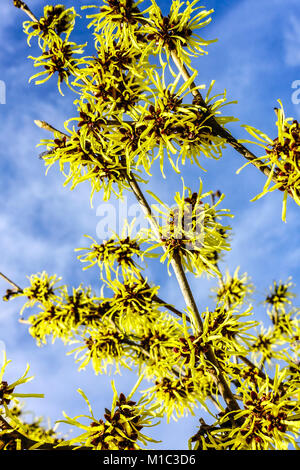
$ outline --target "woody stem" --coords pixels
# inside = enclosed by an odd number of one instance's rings
[[[203,330],[203,326],[200,314],[182,265],[180,255],[179,253],[175,253],[171,259],[171,264],[173,269],[190,315],[191,317],[191,322],[196,330],[201,334]],[[230,411],[237,410],[239,409],[238,404],[227,383],[222,373],[217,360],[211,347],[209,347],[206,356],[211,365],[210,371],[220,393],[224,399]],[[128,174],[127,170],[123,170],[122,175],[127,181],[148,220],[150,225],[158,240],[161,240],[160,227],[152,212],[151,208],[149,204],[132,173]],[[46,123],[46,126],[39,126],[52,132],[57,129]],[[63,132],[57,131],[64,135],[66,135]]]
[[[1,272],[0,273],[0,277],[1,277],[15,288],[17,292],[22,292],[22,289],[15,283],[5,275]]]
[[[20,9],[27,14],[28,17],[33,21],[38,22],[38,20],[35,16],[31,11],[25,2],[24,2],[20,0],[13,0],[13,2],[14,6]]]
[[[207,122],[207,125],[210,125],[215,133],[221,137],[239,153],[250,162],[264,174],[267,176],[270,174],[270,169],[266,166],[262,166],[257,160],[257,156],[249,150],[234,137],[225,129],[221,126],[212,115]],[[170,54],[174,62],[181,74],[184,81],[190,80],[190,75],[185,65],[179,58],[176,51],[171,51]],[[197,98],[199,105],[206,109],[209,112],[207,105],[199,90],[195,88],[196,86],[193,81],[190,85],[191,92],[193,96]]]
[[[179,253],[176,253],[172,256],[171,263],[173,269],[186,304],[191,315],[191,319],[194,326],[200,334],[203,330],[203,326],[199,311],[189,284],[182,265]],[[210,371],[219,391],[226,403],[230,411],[238,410],[239,406],[224,377],[221,371],[217,360],[211,347],[209,347],[205,357],[211,365]],[[158,239],[162,238],[161,237],[158,223],[152,213],[151,208],[133,175],[129,175],[125,172],[127,177],[127,180],[133,192],[141,206],[144,213]]]

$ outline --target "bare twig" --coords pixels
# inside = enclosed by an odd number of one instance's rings
[[[29,8],[26,3],[20,0],[13,0],[13,2],[14,6],[20,9],[25,12],[32,21],[38,22],[38,20],[35,16],[31,11]]]
[[[212,115],[207,122],[206,120],[207,125],[210,125],[215,133],[221,137],[239,153],[244,157],[263,173],[263,174],[267,176],[270,174],[270,170],[268,166],[263,165],[257,160],[257,156],[254,154],[242,144],[225,129],[221,126]],[[187,69],[176,54],[176,51],[171,51],[171,56],[174,62],[181,74],[184,81],[190,80],[190,75]],[[193,81],[190,85],[191,92],[198,102],[200,106],[204,108],[209,112],[208,106],[207,105],[199,90],[196,86]],[[272,181],[276,181],[275,176]]]
[[[246,357],[242,355],[237,356],[248,366],[252,369],[256,371],[259,377],[265,380],[269,379],[269,382],[273,384],[273,379],[272,379],[265,374],[259,367],[254,364]]]
[[[180,255],[179,253],[175,253],[171,259],[171,264],[181,291],[190,315],[190,320],[196,329],[200,334],[203,330],[202,320],[182,265]],[[220,367],[211,347],[209,347],[206,357],[211,365],[210,372],[218,388],[228,407],[231,411],[240,409],[239,408],[238,404],[227,383],[223,375],[222,375]],[[128,174],[127,170],[123,170],[123,175],[126,179],[142,209],[150,225],[158,240],[161,239],[160,227],[155,217],[149,204],[132,173]],[[53,131],[54,127],[46,123],[47,125],[42,128]]]
[[[14,290],[15,288],[17,292],[22,292],[22,289],[14,282],[1,272],[0,271],[0,276],[6,281],[14,287]]]
[[[175,307],[173,305],[166,302],[157,296],[155,294],[152,299],[156,302],[160,304],[161,306],[165,307],[169,310],[174,313],[178,316],[182,318],[185,314],[180,311]],[[188,317],[187,320],[189,321]]]
[[[170,261],[186,304],[191,315],[191,321],[196,329],[200,334],[203,330],[203,326],[201,318],[189,284],[182,265],[179,253],[175,253]],[[232,411],[240,408],[225,379],[221,372],[218,362],[214,355],[212,348],[209,347],[206,357],[212,366],[211,371],[212,376],[216,384],[228,407]],[[127,175],[127,179],[151,226],[158,239],[161,239],[159,226],[145,197],[133,175]]]
[[[54,133],[55,132],[56,132],[63,136],[70,137],[67,134],[55,128],[46,122],[44,121],[38,120],[34,120],[34,123],[40,128]]]

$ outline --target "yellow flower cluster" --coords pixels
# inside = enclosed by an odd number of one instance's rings
[[[258,130],[250,126],[242,126],[257,140],[254,142],[249,142],[261,146],[265,150],[265,154],[257,159],[257,163],[263,168],[268,168],[269,175],[262,192],[253,199],[253,201],[258,199],[268,193],[278,189],[283,192],[282,220],[286,222],[286,217],[287,201],[288,195],[292,196],[296,203],[300,206],[300,171],[299,167],[300,161],[300,129],[298,121],[291,118],[286,118],[282,104],[279,99],[280,108],[276,109],[277,119],[276,125],[278,129],[278,136],[273,140],[265,134]]]

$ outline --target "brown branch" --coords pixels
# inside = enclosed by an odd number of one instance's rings
[[[170,261],[186,304],[191,314],[191,321],[200,334],[203,330],[203,326],[200,314],[182,265],[179,253],[175,253]],[[211,347],[209,347],[206,357],[212,366],[210,370],[212,376],[217,386],[220,393],[224,399],[228,407],[231,411],[240,409],[237,402],[228,385],[221,371],[217,360]],[[159,226],[146,199],[133,175],[129,175],[126,173],[128,182],[143,210],[143,211],[159,241],[161,239]]]
[[[21,288],[14,282],[1,272],[0,273],[0,277],[1,277],[10,284],[14,287],[14,290],[15,288],[17,292],[21,292],[23,291],[22,288]]]
[[[13,3],[15,7],[20,9],[27,14],[30,19],[35,22],[38,22],[38,20],[35,16],[31,11],[25,2],[24,2],[20,0],[13,0]]]
[[[166,302],[157,296],[155,294],[152,299],[163,307],[163,306],[167,308],[169,310],[174,313],[181,318],[185,315],[184,314],[171,304],[170,304]]]
[[[40,128],[48,131],[51,132],[55,133],[56,132],[63,136],[69,137],[69,135],[55,128],[48,123],[44,121],[38,120],[34,120],[34,123]]]
[[[180,255],[179,253],[175,253],[172,257],[170,261],[178,283],[187,307],[190,313],[190,320],[196,329],[200,334],[203,330],[202,320],[182,265]],[[211,347],[209,347],[206,357],[211,364],[210,372],[218,388],[228,407],[231,411],[240,409],[237,402],[228,385],[221,371],[220,367]],[[126,170],[123,170],[122,175],[127,181],[142,209],[153,231],[156,235],[158,240],[161,240],[160,227],[152,212],[152,210],[149,204],[132,173],[128,174]],[[45,123],[44,129],[53,131],[54,128],[50,125]]]
[[[247,365],[252,369],[257,371],[258,376],[263,379],[266,380],[268,379],[270,383],[274,384],[273,383],[274,381],[262,371],[259,367],[254,364],[246,357],[242,355],[237,356]]]
[[[206,123],[207,125],[211,126],[213,132],[221,137],[239,153],[261,171],[265,176],[269,176],[271,169],[267,166],[262,164],[257,160],[257,156],[242,144],[229,132],[223,127],[218,123],[214,116],[210,116]],[[170,54],[174,62],[181,74],[184,81],[188,81],[191,77],[186,67],[180,60],[175,51],[171,51]],[[209,114],[209,109],[205,101],[200,92],[196,87],[195,83],[191,82],[190,86],[191,92],[196,99],[200,106],[206,109]],[[277,182],[275,176],[271,179],[275,182]]]
[[[140,203],[145,209],[145,215],[151,213],[151,209],[143,195],[133,175],[131,175],[129,185],[130,183],[131,188],[134,192],[135,195]],[[57,129],[47,122],[39,120],[35,120],[34,123],[40,128],[52,132],[56,132],[64,136],[69,137],[67,134]],[[172,305],[164,301],[157,296],[152,299],[164,306],[177,315],[181,317],[183,316],[182,312],[181,312]],[[154,228],[156,233],[159,227],[156,222]],[[127,180],[128,178],[127,174],[124,170],[123,175]],[[140,273],[140,278],[145,281],[142,275]],[[109,124],[115,124],[110,121]],[[151,216],[151,220],[154,218]]]
[[[45,121],[39,120],[34,120],[34,123],[40,128],[54,133],[56,132],[64,136],[69,138],[71,136],[57,129]],[[125,123],[126,124],[136,124],[134,123],[138,121],[125,120],[121,122],[117,120],[109,120],[104,123],[104,125],[115,126],[121,126]]]

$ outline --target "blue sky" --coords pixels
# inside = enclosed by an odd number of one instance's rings
[[[33,119],[43,119],[62,129],[64,121],[76,115],[70,93],[61,98],[53,81],[38,87],[27,81],[35,71],[26,56],[38,54],[33,40],[31,51],[26,44],[26,38],[22,31],[23,13],[11,7],[12,1],[1,2],[0,29],[0,79],[6,83],[6,104],[0,104],[0,270],[22,287],[26,284],[26,276],[45,270],[50,274],[57,273],[67,283],[76,286],[83,282],[97,288],[97,271],[83,272],[74,252],[76,247],[85,245],[84,233],[96,237],[96,229],[99,219],[96,213],[97,206],[102,203],[101,193],[95,197],[93,209],[89,203],[89,186],[82,185],[72,192],[63,187],[63,178],[55,167],[45,176],[44,166],[37,156],[40,151],[36,146],[40,139],[50,137],[47,132],[38,129],[33,123]],[[205,38],[219,40],[208,48],[209,54],[194,60],[193,64],[199,72],[196,84],[209,84],[212,79],[216,80],[215,88],[218,93],[226,89],[230,100],[238,100],[238,104],[230,106],[227,112],[240,119],[240,123],[231,124],[230,129],[237,138],[247,138],[240,124],[249,124],[275,137],[276,133],[274,108],[279,97],[282,101],[287,115],[300,119],[300,105],[292,102],[292,83],[300,78],[300,6],[298,0],[248,0],[232,1],[208,0],[205,5],[207,9],[214,8],[213,21],[202,33]],[[233,229],[232,250],[224,259],[222,267],[232,271],[238,266],[249,274],[257,287],[257,301],[261,300],[273,280],[286,279],[291,274],[296,285],[300,285],[299,207],[292,201],[288,202],[287,223],[281,222],[281,193],[274,193],[254,203],[249,202],[262,188],[265,177],[249,165],[237,176],[236,171],[245,162],[241,156],[228,147],[219,162],[202,160],[206,173],[195,167],[188,167],[183,170],[186,185],[197,189],[201,176],[206,190],[220,190],[227,195],[221,207],[229,209],[235,216],[231,223]],[[0,302],[0,340],[5,343],[8,357],[13,360],[7,376],[15,379],[30,364],[35,379],[25,390],[45,394],[45,400],[28,400],[27,408],[54,421],[62,417],[62,409],[72,416],[86,411],[84,402],[75,390],[82,387],[93,404],[96,415],[102,416],[104,406],[110,406],[112,396],[109,377],[95,376],[90,368],[79,374],[72,356],[66,356],[67,349],[59,342],[38,348],[24,326],[18,323],[18,310],[22,304],[18,299],[9,303]],[[162,448],[171,449],[186,448],[187,439],[195,432],[201,412],[200,408],[194,419],[183,419],[166,427],[165,422],[152,433],[163,440]],[[161,266],[151,265],[148,274],[153,282],[161,286],[160,296],[183,308],[183,302],[175,281]],[[170,170],[167,184],[156,170],[149,187],[168,203],[172,201],[170,187],[175,191],[181,190],[181,179]],[[213,284],[205,279],[190,279],[200,310],[204,310],[211,301],[209,289]],[[114,377],[119,391],[129,391],[135,381],[134,373]],[[33,0],[28,3],[37,17],[41,13],[44,2]],[[166,14],[171,2],[158,1]],[[8,286],[0,278],[0,292],[4,293]],[[78,35],[83,43],[85,33],[83,29]],[[88,3],[80,0],[75,3],[79,6]],[[258,307],[257,314],[262,319],[262,311]],[[64,5],[71,6],[72,1],[66,1]]]

